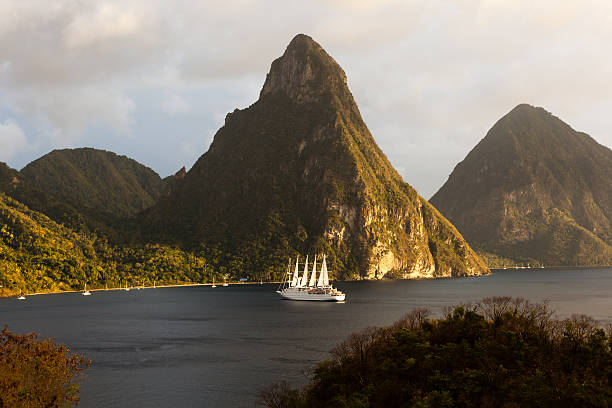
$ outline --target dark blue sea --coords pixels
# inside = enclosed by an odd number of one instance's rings
[[[604,324],[612,324],[612,268],[601,269],[496,271],[490,276],[457,279],[361,282],[338,282],[336,286],[347,293],[347,302],[337,304],[283,301],[275,292],[276,285],[232,285],[228,287],[192,287],[96,292],[87,298],[77,293],[31,296],[25,301],[0,298],[0,325],[8,324],[10,330],[17,333],[36,332],[65,344],[94,361],[81,387],[81,407],[253,407],[257,390],[273,381],[286,380],[296,384],[305,382],[309,371],[318,362],[327,358],[329,350],[352,332],[370,326],[388,325],[415,307],[428,307],[438,316],[445,307],[490,296],[506,295],[523,297],[535,301],[548,300],[560,317],[586,313]]]

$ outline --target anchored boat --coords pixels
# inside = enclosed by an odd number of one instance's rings
[[[329,282],[328,273],[325,254],[324,257],[318,279],[317,278],[316,255],[312,267],[312,271],[309,279],[308,262],[308,255],[304,265],[303,275],[299,277],[299,262],[297,258],[293,275],[288,269],[287,274],[287,279],[277,291],[283,298],[291,300],[314,301],[345,301],[345,294],[332,286]]]

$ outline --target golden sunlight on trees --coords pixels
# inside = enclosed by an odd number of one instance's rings
[[[20,335],[11,333],[6,326],[0,334],[0,407],[9,407],[13,408],[26,407],[46,407],[50,408],[76,406],[79,401],[79,381],[83,372],[92,362],[77,354],[72,354],[66,346],[56,344],[50,339],[39,340],[36,334]]]

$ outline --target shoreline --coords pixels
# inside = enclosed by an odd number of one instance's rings
[[[514,268],[506,267],[506,270],[502,267],[490,267],[491,273],[502,271],[514,271],[527,270],[540,271],[560,269],[562,270],[581,269],[607,269],[612,268],[612,266],[600,266],[554,266],[541,268],[537,267]],[[214,283],[182,283],[178,284],[170,284],[151,286],[129,286],[128,290],[137,290],[167,288],[205,286],[212,286]],[[452,279],[458,277],[445,277],[431,278],[427,278],[381,279],[364,279],[334,280],[338,282],[369,281],[396,280],[410,280],[433,279]],[[51,291],[28,293],[24,293],[23,296],[35,296],[69,293],[80,293],[84,290],[53,290]],[[261,283],[256,281],[250,281],[248,282],[227,282],[229,286],[271,284],[278,284],[283,283],[278,281]],[[13,292],[3,293],[7,288],[0,288],[0,299],[20,296],[20,292]],[[114,287],[112,288],[103,288],[89,289],[90,292],[111,291],[125,291],[125,287]],[[464,278],[490,275],[491,274],[483,275],[466,276]],[[222,287],[222,283],[216,286]]]
[[[212,286],[214,283],[184,283],[182,284],[171,284],[151,286],[128,286],[127,289],[131,291],[132,290],[159,289],[162,288],[190,287],[201,286]],[[59,294],[72,293],[82,293],[84,290],[53,290],[51,291],[28,293],[22,293],[22,295],[26,297],[31,296],[35,296]],[[104,288],[88,289],[89,292],[123,291],[126,291],[125,287]],[[261,282],[228,282],[228,286],[253,285],[260,285],[260,283]],[[0,295],[0,298],[9,298],[19,296],[20,292],[15,292],[5,295]],[[261,284],[278,284],[281,282],[265,282]],[[219,287],[223,287],[222,283],[216,286]]]

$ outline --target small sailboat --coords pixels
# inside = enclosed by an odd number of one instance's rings
[[[218,287],[215,285],[215,281],[213,276],[213,283],[211,287],[214,288]]]
[[[225,287],[229,286],[228,285],[226,277],[224,277],[224,282],[222,286]]]
[[[82,295],[87,296],[91,295],[91,293],[87,290],[86,285],[85,283],[84,288],[84,292],[83,290]]]
[[[131,290],[128,288],[127,281],[126,281],[124,290],[127,291]]]
[[[23,294],[19,294],[21,295],[16,299],[21,300],[25,300],[26,298]]]

